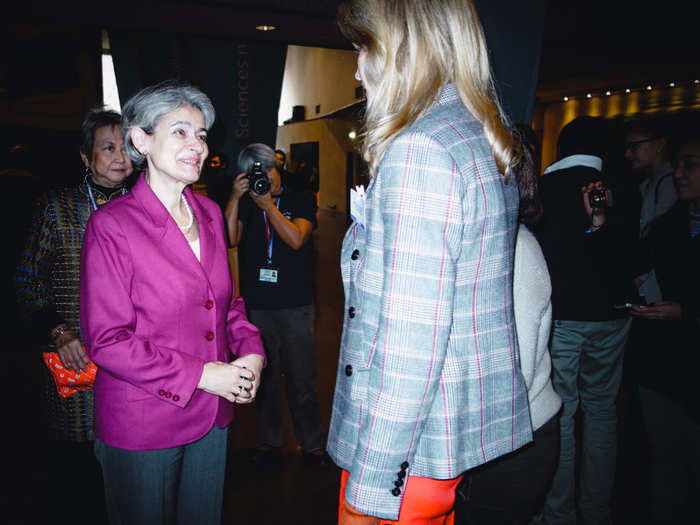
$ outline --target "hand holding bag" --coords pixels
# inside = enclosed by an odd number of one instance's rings
[[[53,377],[56,385],[59,396],[66,398],[78,391],[91,390],[93,387],[97,371],[97,366],[90,360],[89,364],[86,371],[76,371],[72,369],[67,369],[63,364],[59,356],[56,352],[43,352],[43,358],[45,363]]]

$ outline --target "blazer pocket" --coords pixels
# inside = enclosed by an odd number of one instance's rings
[[[151,394],[143,390],[128,383],[126,383],[126,397],[127,401],[139,401],[147,399],[152,399],[153,397]]]
[[[362,402],[360,403],[366,402],[369,377],[369,369],[357,367],[352,377],[352,381],[350,391],[350,399],[354,402]]]

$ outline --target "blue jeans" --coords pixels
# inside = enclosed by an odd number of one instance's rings
[[[553,323],[551,347],[553,386],[562,399],[563,405],[560,420],[560,448],[559,463],[542,513],[547,525],[569,525],[577,523],[575,468],[576,444],[574,422],[579,403],[583,411],[583,436],[578,511],[584,525],[596,525],[610,522],[610,502],[614,482],[616,462],[616,402],[622,374],[623,352],[631,324],[630,318],[609,321],[593,322],[565,321],[558,320]]]
[[[304,306],[274,310],[257,310],[251,309],[248,313],[248,318],[260,331],[265,348],[267,365],[263,373],[261,385],[256,398],[256,403],[260,411],[260,438],[261,444],[277,447],[283,446],[284,432],[282,415],[280,375],[284,372],[287,397],[296,438],[304,451],[310,452],[325,447],[325,434],[321,426],[316,379],[316,360],[314,338],[314,304]]]
[[[214,426],[206,435],[193,443],[166,449],[138,451],[125,450],[107,445],[99,440],[95,440],[95,452],[103,471],[107,512],[110,525],[187,525],[191,524],[206,525],[220,525],[226,460],[227,430]]]

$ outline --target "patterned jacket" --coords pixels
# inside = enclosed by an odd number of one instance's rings
[[[43,351],[54,351],[49,346],[49,331],[63,321],[83,341],[79,320],[79,294],[80,262],[82,241],[88,219],[93,211],[86,180],[77,185],[55,190],[41,196],[38,201],[33,222],[15,276],[18,303],[39,340],[39,348]],[[58,396],[53,379],[41,361],[41,357],[37,355],[37,365],[44,369],[43,387],[48,419],[48,426],[53,438],[78,442],[94,440],[93,427],[93,391],[78,392],[65,399]],[[107,197],[103,195],[93,186],[92,190],[97,206],[106,201]]]
[[[531,440],[531,428],[525,384],[520,369],[512,299],[512,276],[519,193],[512,177],[507,185],[498,171],[482,127],[461,103],[453,86],[446,86],[434,108],[393,142],[368,187],[365,200],[366,228],[354,223],[346,233],[340,258],[345,294],[345,315],[327,450],[336,463],[350,473],[345,494],[346,501],[360,512],[386,519],[398,519],[405,475],[452,479],[471,468],[519,448]]]

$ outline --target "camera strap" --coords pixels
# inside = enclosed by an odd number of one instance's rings
[[[273,245],[274,237],[274,230],[268,220],[266,213],[263,210],[263,216],[265,225],[266,237],[267,241],[266,246],[266,251],[267,263],[269,266],[272,262]],[[276,204],[277,209],[279,210],[281,198],[278,198]]]

